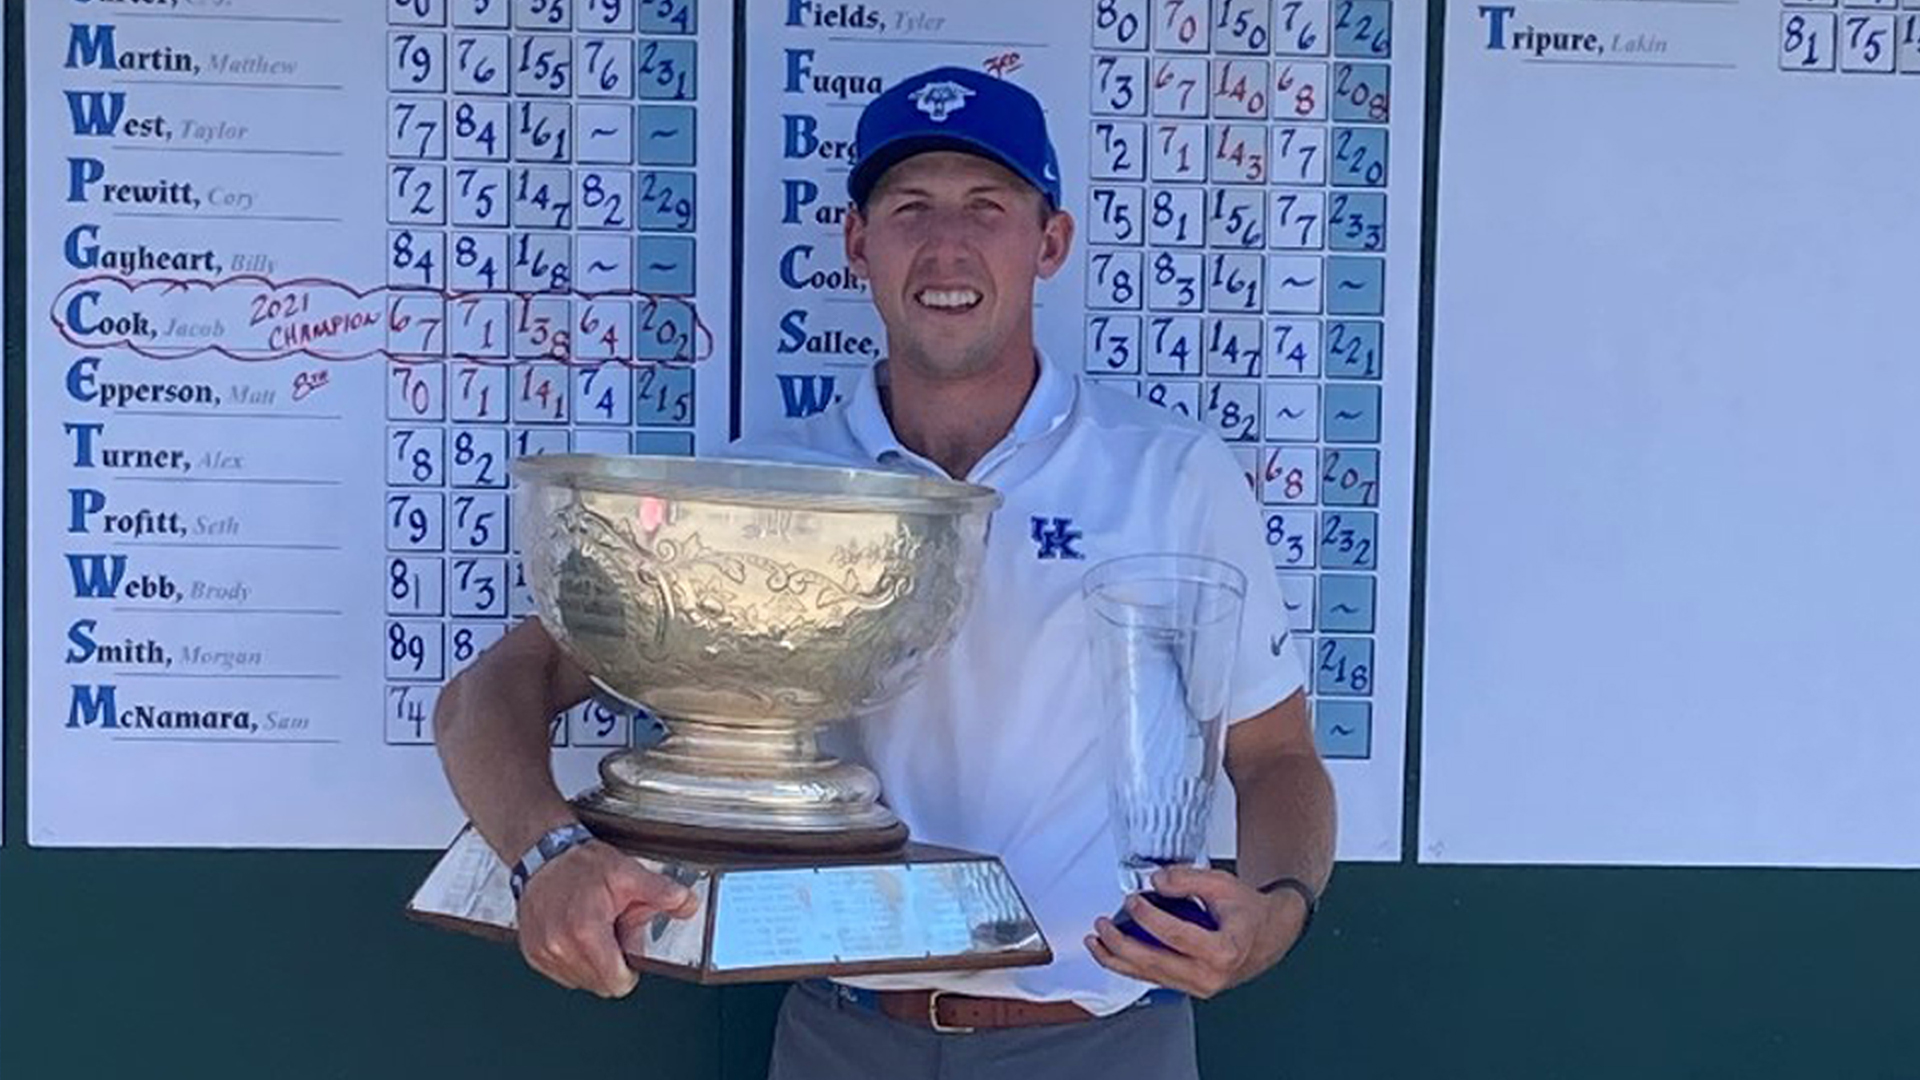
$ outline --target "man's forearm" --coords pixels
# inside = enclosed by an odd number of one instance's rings
[[[1336,798],[1328,773],[1319,758],[1303,753],[1273,755],[1234,779],[1237,800],[1238,876],[1256,886],[1284,877],[1298,877],[1318,893],[1324,889],[1332,873],[1336,827]]]
[[[562,662],[540,629],[519,627],[443,688],[435,710],[436,743],[449,784],[471,821],[502,859],[511,863],[546,831],[574,818],[552,776],[549,718],[584,697],[583,688],[556,677],[556,665]]]

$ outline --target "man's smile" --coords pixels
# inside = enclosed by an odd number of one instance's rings
[[[971,310],[981,302],[984,296],[977,290],[965,287],[951,288],[937,288],[929,287],[918,290],[914,295],[914,299],[920,306],[939,311],[954,312]]]

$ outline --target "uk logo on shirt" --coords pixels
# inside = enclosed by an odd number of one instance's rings
[[[1073,521],[1071,517],[1049,517],[1036,515],[1031,517],[1031,537],[1038,546],[1037,557],[1042,560],[1059,559],[1082,560],[1086,556],[1073,545],[1083,538],[1083,532],[1072,527]]]

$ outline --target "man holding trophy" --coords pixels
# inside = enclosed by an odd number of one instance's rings
[[[846,399],[743,457],[878,473],[974,500],[998,494],[998,509],[981,513],[976,570],[956,575],[967,591],[937,649],[877,634],[920,667],[849,725],[858,758],[883,793],[840,837],[903,826],[915,842],[997,858],[1050,948],[1051,959],[929,970],[902,964],[798,978],[781,1012],[771,1075],[778,1080],[861,1076],[1194,1077],[1191,997],[1212,997],[1271,968],[1303,933],[1333,866],[1333,791],[1312,739],[1300,667],[1255,502],[1229,449],[1200,425],[1077,376],[1078,363],[1039,354],[1033,336],[1034,290],[1069,259],[1074,233],[1040,103],[1014,84],[965,69],[943,67],[905,79],[869,103],[858,124],[845,237],[849,266],[868,284],[887,333],[886,357]],[[605,805],[563,799],[549,771],[548,718],[600,691],[657,705],[590,670],[592,619],[557,623],[543,614],[520,624],[444,688],[436,716],[437,741],[451,785],[481,838],[513,873],[519,946],[531,965],[562,985],[611,997],[631,991],[647,942],[717,901],[609,843]],[[1238,873],[1206,869],[1210,801],[1220,769],[1230,778]],[[734,761],[764,751],[701,721],[674,730],[680,746],[728,745]],[[551,595],[592,595],[630,625],[637,617],[618,580],[583,587],[560,581]],[[703,630],[645,608],[661,648],[722,624],[715,603]],[[754,655],[737,619],[703,653]],[[660,524],[662,502],[621,517],[627,540]],[[649,840],[675,841],[700,817],[665,813]],[[708,704],[688,697],[656,711],[699,718]],[[807,658],[788,629],[755,633]],[[840,542],[835,559],[887,544]],[[788,665],[754,662],[770,681]]]

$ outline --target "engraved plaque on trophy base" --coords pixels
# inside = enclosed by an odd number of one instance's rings
[[[1050,963],[1053,954],[1004,867],[995,857],[910,843],[894,854],[801,857],[633,853],[640,865],[687,885],[698,898],[698,911],[687,920],[659,916],[646,927],[645,955],[631,959],[643,971],[703,984],[769,981],[808,977],[1029,966]],[[429,923],[498,940],[513,940],[516,907],[508,884],[509,871],[471,825],[462,832],[408,904],[408,915]]]

